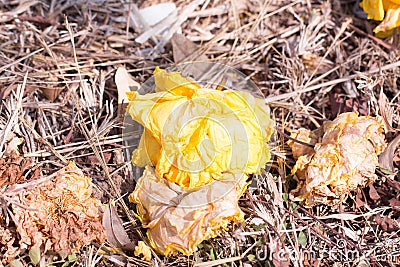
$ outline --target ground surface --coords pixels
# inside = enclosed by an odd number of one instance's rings
[[[255,177],[258,187],[246,192],[239,202],[246,216],[244,224],[232,225],[219,237],[203,242],[194,256],[157,257],[148,263],[133,255],[132,251],[100,250],[96,241],[76,252],[77,260],[61,259],[59,265],[70,266],[77,262],[85,266],[192,266],[196,263],[205,263],[197,266],[352,266],[398,266],[400,262],[399,248],[400,244],[400,181],[397,175],[388,175],[386,171],[378,170],[378,180],[372,185],[350,196],[345,203],[335,208],[322,205],[307,209],[286,199],[293,186],[290,182],[290,170],[295,162],[286,143],[288,130],[303,127],[313,129],[347,111],[357,111],[360,115],[385,116],[392,129],[385,134],[388,143],[396,137],[399,120],[399,52],[398,33],[384,40],[376,39],[371,32],[378,22],[364,20],[354,1],[231,1],[227,0],[177,1],[178,22],[170,26],[164,35],[154,35],[140,45],[137,41],[149,30],[135,26],[130,17],[136,16],[134,4],[126,1],[5,1],[0,1],[0,131],[0,152],[12,137],[23,138],[19,148],[21,157],[1,159],[1,167],[10,173],[0,172],[1,183],[10,185],[50,175],[71,160],[94,180],[95,188],[93,194],[103,202],[116,201],[117,212],[131,241],[143,240],[144,232],[134,214],[135,208],[125,197],[134,189],[134,182],[128,172],[129,160],[124,158],[121,117],[118,110],[118,94],[114,76],[118,67],[125,67],[139,84],[147,80],[156,66],[167,67],[186,60],[200,60],[222,63],[242,71],[254,81],[269,103],[279,131],[271,145],[275,157],[268,167],[270,173]],[[396,143],[386,162],[397,166]],[[160,1],[137,1],[136,5],[140,8],[156,4]],[[20,263],[29,264],[28,252],[24,251],[19,256]],[[10,205],[6,198],[0,198],[5,214]],[[170,38],[177,28],[181,33]],[[12,222],[7,225],[13,230]]]

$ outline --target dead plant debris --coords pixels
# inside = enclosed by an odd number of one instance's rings
[[[77,262],[84,266],[203,266],[219,265],[246,266],[336,266],[347,264],[355,266],[395,266],[399,264],[400,182],[398,173],[400,161],[398,138],[399,132],[399,32],[397,28],[383,39],[376,38],[374,31],[379,25],[391,28],[399,9],[392,9],[399,1],[239,1],[217,0],[136,1],[25,1],[3,0],[0,5],[0,257],[3,265],[20,263],[25,266],[39,260],[41,264],[70,266]],[[176,62],[197,60],[222,63],[240,70],[256,83],[271,108],[276,127],[281,133],[270,144],[273,160],[265,167],[268,172],[252,176],[252,183],[239,201],[243,222],[228,224],[220,232],[220,236],[201,242],[192,256],[177,255],[165,257],[151,250],[152,258],[144,244],[150,245],[142,223],[136,216],[137,207],[129,202],[128,195],[134,188],[143,170],[132,168],[129,158],[122,158],[126,147],[121,129],[123,124],[118,115],[118,90],[114,78],[118,69],[124,69],[135,80],[128,85],[144,84],[157,66],[165,68]],[[321,204],[308,208],[290,199],[289,192],[297,187],[291,175],[297,156],[310,153],[323,136],[313,131],[344,112],[358,112],[361,116],[382,117],[385,125],[385,141],[391,145],[382,154],[382,166],[377,166],[375,155],[362,155],[373,163],[354,188],[354,193],[347,192],[349,197],[334,195],[342,203],[333,207]],[[113,217],[118,216],[117,228],[123,232],[122,237],[111,230],[114,240],[102,242],[100,213],[97,208],[102,205],[92,197],[96,195],[104,204],[114,201]],[[83,173],[92,177],[92,196],[88,187],[78,187],[73,180],[57,180],[54,172],[66,178],[69,171],[55,172],[71,160],[77,162]],[[317,135],[301,140],[312,145],[305,147],[293,142],[300,150],[292,154],[285,131],[301,128],[309,129]],[[368,18],[359,4],[381,3],[379,22]],[[54,255],[48,249],[65,249],[71,252]],[[69,173],[75,178],[82,174],[76,170]],[[33,244],[41,244],[38,260],[37,249]],[[82,186],[88,186],[88,180],[82,178]],[[78,203],[78,195],[82,196],[83,204]],[[368,141],[363,149],[373,146]],[[58,199],[57,205],[49,200]],[[18,211],[20,216],[10,216]],[[136,255],[133,247],[138,244]],[[58,184],[64,189],[56,190]]]

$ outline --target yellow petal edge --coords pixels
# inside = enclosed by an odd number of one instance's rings
[[[374,30],[376,36],[380,38],[384,38],[390,36],[391,31],[399,26],[400,26],[400,0],[364,0],[360,3],[360,7],[368,14],[368,19],[372,19],[382,21]]]

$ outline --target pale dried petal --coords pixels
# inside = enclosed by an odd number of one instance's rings
[[[301,128],[297,130],[292,130],[291,133],[290,137],[298,141],[309,144],[310,145],[314,145],[316,144],[318,140],[318,136],[313,132],[309,130],[304,128]],[[312,147],[304,145],[300,143],[293,140],[290,140],[287,142],[291,149],[293,154],[293,157],[296,159],[303,155],[314,153],[314,149]]]

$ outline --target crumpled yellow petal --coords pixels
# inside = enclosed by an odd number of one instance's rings
[[[135,248],[134,255],[137,256],[142,256],[143,260],[150,262],[152,257],[150,246],[149,248],[143,241],[139,241],[137,246]]]
[[[141,95],[134,93],[129,94],[130,102],[127,109],[132,118],[144,126],[145,130],[138,147],[133,154],[132,160],[135,165],[143,167],[148,164],[155,166],[158,173],[170,181],[189,189],[195,189],[212,181],[222,179],[225,172],[254,174],[259,172],[270,158],[269,148],[267,144],[273,132],[274,124],[262,99],[258,99],[247,93],[227,90],[223,91],[202,88],[189,79],[180,76],[179,72],[167,73],[163,70],[156,69],[155,74],[156,86],[160,92],[151,94]]]
[[[336,205],[344,201],[350,193],[371,183],[377,178],[375,174],[375,168],[378,164],[378,155],[382,152],[386,145],[384,138],[384,125],[383,120],[379,117],[375,118],[367,116],[358,117],[356,112],[340,114],[335,120],[324,123],[321,131],[314,132],[321,141],[315,144],[314,151],[304,150],[305,154],[299,156],[295,166],[292,171],[299,183],[296,189],[289,193],[292,199],[298,201],[304,201],[306,206],[311,206],[317,204]],[[310,131],[304,130],[305,135],[301,138],[307,139],[306,133],[313,134]]]
[[[156,174],[151,167],[146,167],[144,171],[143,176],[139,179],[135,189],[129,196],[129,200],[137,204],[137,209],[140,220],[145,228],[149,228],[147,233],[151,246],[157,251],[167,256],[181,252],[186,255],[191,255],[202,241],[216,236],[222,229],[226,228],[230,221],[235,222],[243,221],[244,215],[238,205],[238,199],[245,190],[248,184],[246,181],[248,175],[238,174],[224,174],[224,181],[215,181],[197,190],[186,190],[170,182]]]
[[[364,0],[360,3],[360,7],[368,14],[368,19],[372,19],[380,21],[381,20],[383,20],[384,16],[384,12],[383,1],[381,0]]]
[[[372,19],[382,21],[374,30],[376,36],[380,38],[384,38],[390,36],[391,30],[392,30],[400,25],[400,0],[364,0],[360,3],[360,7],[368,14],[368,19]]]
[[[168,73],[162,69],[157,66],[153,73],[156,86],[156,92],[166,91],[173,92],[178,95],[185,95],[189,97],[193,92],[202,87],[192,80],[188,78],[181,76],[180,72],[172,72]]]
[[[400,5],[398,4],[390,4],[386,10],[386,14],[384,19],[374,30],[375,33],[384,32],[390,31],[391,30],[399,26],[400,26]]]

